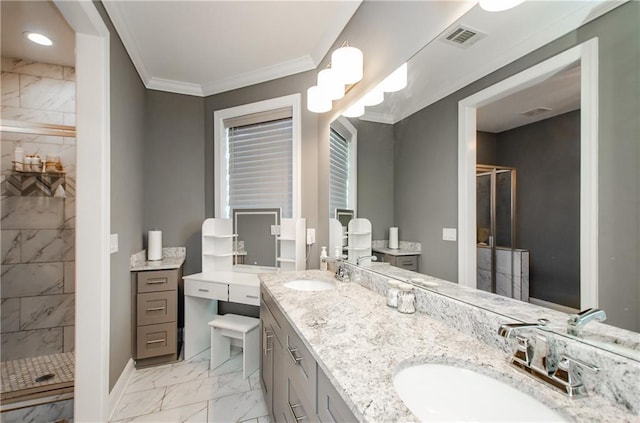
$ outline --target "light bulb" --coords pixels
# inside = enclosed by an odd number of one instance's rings
[[[317,113],[324,113],[330,111],[332,107],[332,103],[330,98],[322,91],[320,87],[316,86],[311,86],[307,91],[307,109],[312,112]]]
[[[407,63],[406,62],[384,79],[380,85],[384,92],[395,92],[405,88],[407,85]]]
[[[346,85],[355,83],[361,80],[363,76],[363,53],[358,48],[346,46],[348,47],[341,47],[333,52],[331,58],[332,68],[341,82]]]

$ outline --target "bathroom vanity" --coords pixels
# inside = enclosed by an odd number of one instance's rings
[[[305,417],[307,421],[338,421],[419,421],[400,398],[394,387],[394,376],[403,369],[421,363],[445,364],[477,372],[507,384],[535,399],[567,421],[604,421],[629,422],[638,420],[638,396],[630,381],[617,387],[611,378],[622,374],[622,368],[606,368],[607,357],[597,363],[601,368],[601,380],[584,378],[590,396],[574,399],[532,378],[510,365],[508,361],[516,345],[498,334],[499,325],[514,321],[427,290],[416,291],[419,310],[437,311],[439,318],[424,312],[406,315],[386,306],[384,294],[387,278],[358,268],[348,283],[335,282],[333,273],[320,271],[288,272],[261,275],[262,362],[261,381],[271,416],[277,421],[292,421]],[[317,279],[334,283],[335,287],[322,291],[302,291],[288,288],[283,284],[294,279]],[[599,391],[594,380],[608,385],[621,396],[617,403]],[[638,374],[637,363],[616,359],[616,366],[629,366],[627,376]],[[577,353],[570,346],[560,343],[559,347],[571,354]]]

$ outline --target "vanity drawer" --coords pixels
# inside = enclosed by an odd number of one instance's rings
[[[141,359],[177,353],[177,342],[176,338],[177,326],[175,322],[167,323],[137,327],[137,333],[136,358]]]
[[[159,270],[157,271],[142,271],[137,273],[137,292],[139,293],[173,290],[177,289],[178,274],[178,270]]]
[[[275,333],[279,340],[284,340],[283,326],[286,322],[282,314],[272,298],[264,289],[260,289],[260,294],[261,298],[260,299],[261,307],[265,306],[269,314],[273,329]]]
[[[260,290],[258,286],[235,285],[231,284],[229,286],[229,301],[239,303],[260,306]]]
[[[207,282],[185,279],[185,295],[190,296],[205,298],[224,301],[228,301],[228,284],[224,283]]]
[[[162,323],[175,322],[177,317],[177,291],[163,291],[157,292],[137,294],[137,324],[138,326]]]
[[[418,266],[417,261],[417,256],[397,256],[392,264],[397,267],[403,268],[408,270],[417,271]]]
[[[285,338],[283,342],[285,367],[287,370],[299,391],[299,394],[307,398],[316,398],[316,382],[317,378],[316,365],[316,361],[300,338],[294,331],[292,327],[288,325],[284,330]]]
[[[313,400],[307,397],[297,384],[293,381],[291,377],[286,377],[285,381],[286,385],[286,400],[282,408],[282,419],[279,419],[276,415],[276,421],[283,421],[289,423],[297,423],[301,421],[308,422],[318,422],[318,419],[315,413],[315,397]]]
[[[317,399],[318,415],[320,423],[349,423],[358,421],[323,371],[318,366],[318,386]]]

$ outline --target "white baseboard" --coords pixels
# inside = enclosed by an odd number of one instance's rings
[[[108,411],[109,421],[112,417],[121,398],[124,393],[125,389],[135,370],[134,360],[130,358],[115,384],[113,388],[109,394],[108,403]]]
[[[569,314],[574,314],[581,311],[570,307],[555,303],[547,301],[532,297],[529,298],[529,303],[541,306]]]

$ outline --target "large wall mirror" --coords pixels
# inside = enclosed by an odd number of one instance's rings
[[[420,243],[419,272],[487,292],[482,306],[490,309],[493,297],[497,312],[508,315],[497,295],[510,297],[561,313],[574,313],[588,306],[605,309],[608,319],[592,337],[587,324],[578,339],[640,361],[640,284],[639,280],[640,244],[640,121],[640,68],[640,3],[580,2],[525,2],[510,11],[491,14],[476,6],[408,61],[408,87],[398,93],[386,94],[383,104],[368,109],[361,118],[348,118],[358,134],[357,162],[358,216],[371,220],[374,241],[388,239],[388,228],[398,226],[400,240]],[[583,53],[497,96],[489,96],[471,106],[463,101],[545,61],[552,61],[573,48],[591,43],[596,46],[586,57]],[[445,40],[450,33],[469,30],[470,45],[457,46]],[[475,125],[471,131],[461,120],[463,107],[473,107]],[[442,239],[445,230],[453,228],[454,241]],[[377,263],[367,266],[383,273],[385,267]],[[596,143],[583,144],[586,131]],[[595,80],[596,91],[584,84]]]

